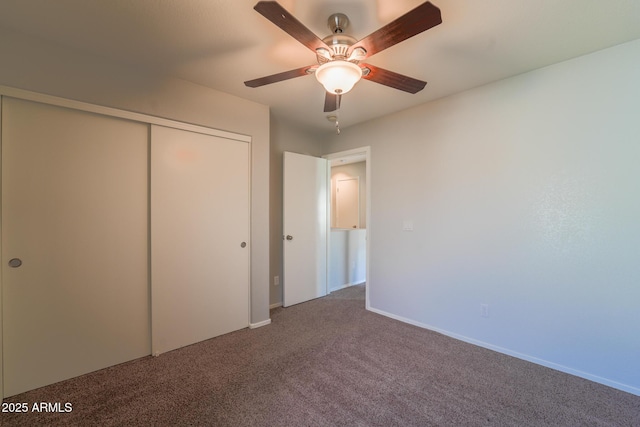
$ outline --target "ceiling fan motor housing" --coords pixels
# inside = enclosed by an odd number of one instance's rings
[[[354,38],[345,34],[334,34],[324,38],[322,41],[333,50],[333,59],[347,59],[348,53],[349,48],[358,41]],[[326,60],[323,62],[327,62]]]

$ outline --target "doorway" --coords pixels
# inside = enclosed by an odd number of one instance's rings
[[[370,258],[368,225],[370,218],[370,180],[368,179],[371,175],[370,146],[330,154],[323,157],[329,161],[330,197],[330,206],[328,256],[327,293],[367,282],[365,300],[368,309],[370,282],[369,283]]]

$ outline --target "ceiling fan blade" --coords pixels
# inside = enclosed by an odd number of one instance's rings
[[[338,110],[340,107],[341,99],[341,95],[331,94],[333,93],[326,92],[324,108],[324,112],[332,112]]]
[[[254,88],[278,82],[294,78],[311,74],[311,70],[318,67],[315,65],[310,65],[312,66],[307,66],[297,69],[275,74],[244,82],[246,86]]]
[[[363,73],[363,78],[387,86],[410,93],[414,94],[424,89],[427,83],[423,81],[419,80],[400,74],[367,64],[359,64],[364,70],[369,69],[370,70],[368,74]]]
[[[440,9],[429,2],[426,2],[362,39],[351,47],[350,52],[353,52],[356,48],[360,47],[366,50],[365,58],[373,55],[433,27],[442,23]]]
[[[285,9],[275,1],[259,1],[254,7],[254,9],[277,26],[297,40],[315,53],[316,49],[320,48],[329,49],[327,45]]]

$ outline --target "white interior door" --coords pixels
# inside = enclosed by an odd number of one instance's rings
[[[338,179],[336,182],[336,222],[337,228],[347,228],[351,229],[355,228],[359,228],[359,223],[360,213],[359,208],[360,204],[359,195],[359,177],[352,178]]]
[[[152,301],[152,352],[157,354],[247,327],[249,322],[249,148],[247,143],[186,131],[152,125],[151,150],[151,243]]]
[[[4,395],[8,396],[150,354],[148,255],[148,125],[16,99],[2,98],[2,312],[4,375]]]
[[[284,152],[284,187],[283,191],[284,273],[283,282],[284,306],[286,307],[326,295],[327,287],[328,177],[328,162],[324,159],[288,152]]]

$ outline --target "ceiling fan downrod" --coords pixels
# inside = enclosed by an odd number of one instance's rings
[[[345,60],[357,63],[357,59],[348,57],[350,47],[358,41],[351,36],[346,34],[345,30],[349,27],[350,21],[346,15],[341,13],[334,13],[328,18],[327,25],[332,34],[321,40],[332,50],[330,52],[323,48],[316,49],[319,64],[335,60]]]
[[[336,13],[331,15],[328,19],[328,23],[327,24],[329,28],[333,34],[342,34],[348,27],[350,23],[349,18],[344,14],[340,13]]]

